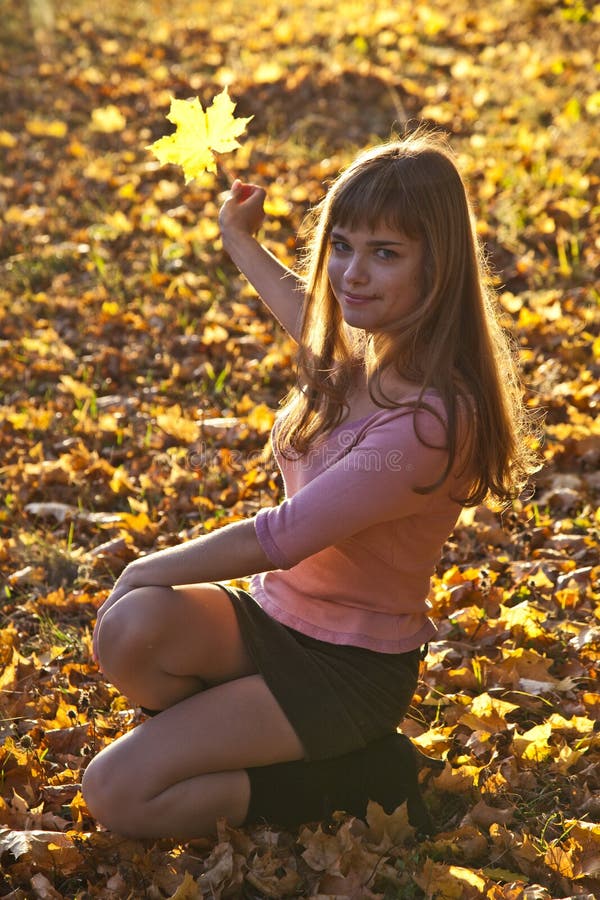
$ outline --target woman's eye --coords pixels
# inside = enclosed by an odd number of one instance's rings
[[[332,247],[334,251],[339,252],[347,252],[351,250],[350,245],[343,241],[339,240],[333,240],[332,243]]]
[[[389,248],[378,248],[377,255],[381,258],[385,260],[389,260],[397,258],[397,253]]]

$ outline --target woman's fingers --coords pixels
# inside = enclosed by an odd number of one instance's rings
[[[261,190],[253,185],[244,183],[236,179],[235,186],[234,197],[238,203],[243,202],[248,199],[254,194],[255,190]],[[233,190],[233,184],[232,186],[232,192]]]
[[[242,185],[242,186],[238,194],[238,201],[242,202],[249,198],[254,193],[253,188],[249,185]]]
[[[260,196],[261,201],[264,200],[266,193],[263,188],[255,184],[242,182],[240,179],[235,179],[231,187],[231,193],[234,200],[238,203],[242,203],[256,195],[257,200]]]

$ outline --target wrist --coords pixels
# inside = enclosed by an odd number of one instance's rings
[[[229,251],[248,243],[257,243],[251,232],[235,226],[225,226],[221,225],[221,237],[223,246],[225,250]]]

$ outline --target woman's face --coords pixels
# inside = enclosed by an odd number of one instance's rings
[[[347,324],[371,333],[386,332],[419,303],[423,292],[423,278],[424,248],[422,240],[410,238],[403,232],[384,225],[379,226],[373,231],[366,229],[352,229],[334,225],[331,233],[328,272],[331,287]]]

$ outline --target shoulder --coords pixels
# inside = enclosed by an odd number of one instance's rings
[[[396,406],[380,410],[365,422],[365,432],[374,437],[378,435],[412,436],[423,443],[437,449],[443,449],[447,446],[448,414],[444,401],[436,391],[427,391],[420,397],[404,398]]]

